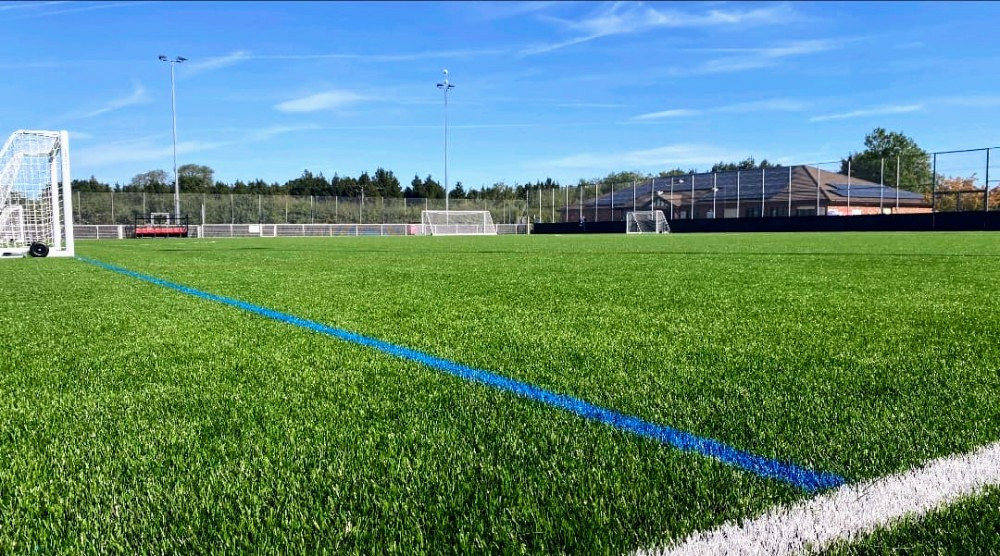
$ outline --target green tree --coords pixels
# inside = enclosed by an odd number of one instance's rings
[[[463,199],[467,198],[467,194],[461,181],[458,181],[455,185],[450,191],[449,196],[452,199]]]
[[[696,172],[692,169],[686,171],[678,167],[668,171],[662,171],[658,173],[657,178],[665,178],[677,176],[682,176],[690,174]]]
[[[772,168],[778,167],[779,165],[771,163],[766,159],[762,159],[758,164],[753,156],[749,156],[741,162],[720,162],[713,165],[711,172],[721,172],[741,170],[748,170]]]
[[[181,192],[201,193],[207,192],[212,189],[214,182],[214,170],[208,166],[193,164],[185,164],[177,168],[178,179]]]
[[[882,159],[885,159],[884,170],[884,180],[887,185],[894,186],[896,182],[897,155],[899,159],[899,184],[902,189],[923,193],[932,190],[932,171],[930,157],[927,152],[920,148],[914,140],[899,132],[888,132],[879,126],[865,137],[865,150],[861,152],[854,152],[841,161],[841,173],[846,175],[850,164],[851,176],[879,183],[882,172]]]
[[[166,193],[172,191],[172,180],[167,172],[163,170],[157,169],[135,175],[131,180],[129,184],[123,188],[124,191],[135,192],[160,193]]]
[[[308,170],[304,170],[301,176],[286,183],[285,188],[290,195],[314,195],[319,196],[331,194],[329,181],[321,174],[317,176],[313,174]]]
[[[445,196],[445,190],[443,186],[437,182],[429,175],[422,181],[426,192],[426,198],[437,199],[443,199]]]
[[[409,186],[404,191],[404,196],[408,198],[422,198],[426,197],[426,190],[423,181],[416,173]]]
[[[603,183],[618,184],[630,184],[634,181],[641,181],[648,179],[648,175],[633,171],[623,171],[619,172],[613,172],[602,178],[596,181]]]
[[[99,182],[93,175],[87,180],[79,180],[75,179],[71,181],[71,187],[74,192],[107,192],[111,191],[111,187],[107,184]]]
[[[380,167],[375,171],[374,178],[374,183],[379,195],[389,198],[398,198],[403,196],[403,192],[399,180],[392,172]]]
[[[364,171],[359,177],[357,181],[357,191],[365,197],[375,197],[380,196],[373,181],[367,171]]]

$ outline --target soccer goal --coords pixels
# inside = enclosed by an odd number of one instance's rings
[[[628,212],[626,216],[627,226],[626,234],[659,233],[670,233],[669,225],[662,210],[656,210],[654,211],[644,211]]]
[[[70,167],[68,148],[68,133],[64,131],[34,131],[18,130],[9,137],[0,151],[0,257],[22,256],[26,253],[36,257],[53,256],[74,256]]]
[[[421,227],[423,235],[497,235],[497,228],[489,211],[452,211],[424,210],[421,214]]]

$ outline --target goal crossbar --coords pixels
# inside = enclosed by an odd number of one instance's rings
[[[628,212],[626,216],[627,225],[626,230],[626,234],[665,233],[669,233],[670,229],[669,224],[662,210],[656,210],[654,211],[638,211]]]
[[[489,211],[452,211],[424,210],[421,214],[421,230],[424,235],[497,235],[497,228]]]

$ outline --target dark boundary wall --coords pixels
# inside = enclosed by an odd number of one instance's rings
[[[673,233],[750,232],[815,232],[838,231],[1000,231],[1000,211],[994,212],[956,212],[892,215],[843,216],[818,216],[675,220],[668,222]],[[533,223],[532,233],[541,234],[610,233],[625,233],[626,227],[623,221],[588,222],[582,229],[578,222],[560,223]]]

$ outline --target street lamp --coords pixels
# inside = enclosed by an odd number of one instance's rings
[[[172,60],[163,55],[159,55],[158,60],[170,63],[171,89],[172,121],[173,143],[173,158],[175,223],[180,222],[180,210],[179,181],[177,171],[177,141],[176,118],[175,82],[174,73],[174,66],[188,60],[179,56]]]
[[[443,90],[444,100],[444,172],[446,195],[446,213],[449,209],[449,194],[448,171],[448,160],[447,151],[448,143],[447,139],[448,135],[448,120],[447,116],[448,98],[448,91],[456,87],[448,81],[448,69],[443,70],[444,77],[443,82],[437,84],[437,88]]]

